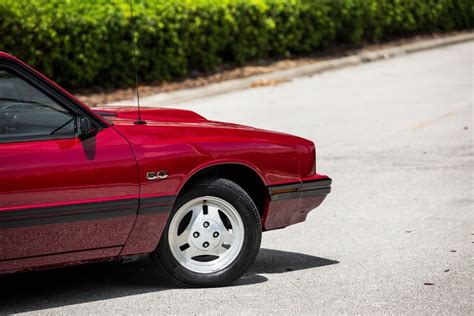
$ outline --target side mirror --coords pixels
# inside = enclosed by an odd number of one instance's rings
[[[76,126],[77,132],[80,139],[84,140],[93,136],[96,135],[99,129],[93,125],[89,119],[79,116],[78,115]]]

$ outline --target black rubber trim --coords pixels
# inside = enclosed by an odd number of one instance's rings
[[[139,211],[139,215],[153,214],[160,213],[170,213],[172,209],[172,205],[167,205],[163,206],[156,206],[140,207]]]
[[[95,110],[94,112],[99,115],[103,117],[117,117],[118,115],[117,113],[105,111]]]
[[[282,185],[270,186],[268,188],[270,196],[271,195],[272,195],[287,194],[285,193],[276,193],[277,191],[286,190],[290,190],[295,189],[293,190],[298,191],[301,187],[301,182],[299,182],[295,183]]]
[[[0,212],[0,228],[9,228],[31,226],[61,223],[78,221],[95,220],[124,216],[139,215],[159,213],[170,213],[176,196],[172,196],[165,196],[153,198],[146,198],[138,200],[137,198],[110,201],[57,206],[51,207],[29,208]]]
[[[86,203],[70,205],[56,206],[52,207],[32,208],[27,209],[10,211],[6,211],[0,212],[0,221],[10,218],[15,217],[23,217],[31,215],[37,216],[46,215],[53,215],[59,213],[66,213],[78,211],[82,211],[85,213],[91,210],[104,211],[108,211],[119,208],[132,208],[137,209],[138,205],[138,199],[124,199],[126,200],[112,201],[102,202]]]
[[[17,136],[9,138],[0,137],[0,144],[7,143],[29,142],[41,141],[50,140],[55,140],[72,139],[76,139],[78,138],[74,135],[61,135],[63,136],[57,135],[37,135],[33,136]]]
[[[320,196],[324,196],[328,195],[331,191],[331,190],[330,186],[329,188],[324,188],[313,190],[308,190],[302,191],[300,192],[300,196],[301,198],[308,197]]]
[[[325,188],[329,188],[331,187],[332,179],[328,178],[329,179],[323,179],[314,181],[302,182],[301,187],[303,191],[310,190],[321,189]]]
[[[152,205],[173,205],[175,200],[176,200],[176,195],[167,195],[165,196],[156,197],[150,198],[144,198],[140,199],[140,206],[142,207],[146,207]]]
[[[145,198],[140,200],[140,207],[137,215],[151,214],[158,213],[170,213],[172,209],[174,203],[176,199],[176,195],[171,195],[169,196],[164,196],[152,198]]]
[[[129,209],[125,209],[112,211],[98,212],[83,213],[79,214],[65,215],[58,215],[46,217],[22,219],[18,220],[4,221],[0,222],[0,228],[12,228],[30,226],[34,226],[52,224],[72,222],[80,221],[95,220],[106,219],[116,217],[127,216],[131,216],[136,215],[136,208],[131,208]]]
[[[332,179],[328,178],[324,179],[311,181],[299,182],[289,184],[272,186],[268,186],[271,201],[294,199],[309,197],[320,196],[324,196],[328,195],[331,191],[331,187]],[[287,190],[295,190],[291,192],[286,192],[278,193]]]

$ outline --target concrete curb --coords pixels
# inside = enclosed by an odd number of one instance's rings
[[[284,81],[303,76],[308,76],[324,72],[362,64],[368,62],[372,62],[408,54],[474,40],[474,32],[470,32],[447,37],[427,40],[374,51],[362,51],[351,56],[313,63],[259,75],[220,82],[201,87],[188,89],[179,90],[171,92],[158,94],[140,98],[140,104],[144,106],[163,106],[190,101],[197,99],[250,88],[255,83],[264,80],[271,80]],[[109,104],[107,106],[120,106],[134,104],[134,100],[126,100]]]

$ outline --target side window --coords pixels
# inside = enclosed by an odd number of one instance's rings
[[[0,142],[5,141],[10,141],[60,137],[64,138],[75,134],[75,116],[46,95],[21,78],[6,70],[0,68]]]

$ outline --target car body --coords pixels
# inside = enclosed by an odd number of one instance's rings
[[[236,184],[248,194],[258,211],[260,225],[257,229],[265,231],[281,228],[304,221],[309,211],[320,205],[330,191],[331,179],[316,172],[314,143],[299,137],[235,124],[211,121],[191,111],[163,108],[141,108],[141,117],[145,124],[137,124],[137,107],[109,108],[89,108],[69,93],[21,61],[5,53],[0,53],[0,274],[76,264],[93,261],[131,258],[156,251],[178,199],[196,181],[212,178],[226,179]]]

